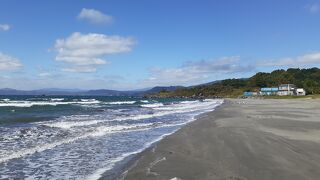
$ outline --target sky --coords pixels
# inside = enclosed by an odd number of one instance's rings
[[[186,86],[199,84],[229,78],[247,78],[258,72],[270,72],[276,69],[320,67],[320,0],[173,0],[79,0],[75,1],[55,0],[0,0],[0,88],[13,88],[25,90],[47,88],[82,89],[104,89],[129,90],[160,86],[181,85]]]

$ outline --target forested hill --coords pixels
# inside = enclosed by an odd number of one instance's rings
[[[259,91],[260,88],[265,87],[277,87],[278,85],[287,83],[294,84],[298,87],[304,88],[308,94],[320,94],[320,68],[300,69],[291,68],[287,70],[276,70],[270,73],[266,73],[260,72],[249,78],[245,79],[229,79],[223,80],[213,84],[194,86],[187,88],[180,88],[174,91],[161,91],[160,93],[152,94],[149,96],[164,97],[176,97],[181,96],[192,97],[196,96],[213,97],[217,96],[226,97],[233,97],[241,95],[246,91]]]

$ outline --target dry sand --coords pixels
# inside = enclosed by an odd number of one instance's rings
[[[168,136],[151,148],[140,154],[140,158],[125,172],[121,178],[129,180],[180,180],[232,179],[267,180],[295,180],[320,179],[320,101],[312,100],[226,100],[225,104],[213,112],[204,115],[196,121],[187,125],[172,135]]]

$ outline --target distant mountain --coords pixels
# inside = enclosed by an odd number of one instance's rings
[[[221,82],[221,80],[218,80],[214,81],[206,83],[196,85],[190,86],[187,88],[191,88],[199,86],[204,86],[216,84]]]
[[[182,86],[157,86],[155,87],[150,89],[146,91],[143,92],[147,94],[152,93],[158,93],[162,91],[174,91],[181,88],[186,88]]]
[[[121,91],[113,90],[103,89],[100,89],[96,90],[90,90],[82,93],[82,95],[95,96],[128,96],[134,94],[134,92],[132,91]]]
[[[169,87],[161,86],[157,86],[157,87],[138,90],[127,91],[123,91],[104,89],[90,90],[68,89],[49,88],[45,89],[31,90],[19,90],[8,88],[6,88],[0,89],[0,95],[64,95],[95,96],[142,96],[146,94],[154,93],[158,93],[162,91],[173,91],[179,88],[182,88],[182,86],[167,86]]]
[[[153,88],[154,87],[147,87],[149,88],[144,88],[140,89],[130,90],[131,91],[140,92],[149,90]]]
[[[45,89],[40,89],[36,91],[52,92],[82,92],[87,90],[75,89],[67,89],[53,88],[43,88]]]
[[[74,93],[76,92],[74,92],[59,90],[53,91],[55,90],[43,90],[45,89],[37,90],[19,90],[7,88],[3,88],[5,89],[0,89],[0,95],[69,95]]]
[[[11,95],[24,94],[24,91],[20,91],[15,89],[7,88],[2,88],[4,89],[0,89],[0,94],[3,95]]]

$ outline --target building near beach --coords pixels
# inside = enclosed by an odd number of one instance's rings
[[[278,89],[280,90],[277,93],[277,95],[282,96],[295,95],[295,90],[297,89],[295,85],[293,84],[281,84]]]
[[[298,88],[293,84],[282,84],[278,87],[265,87],[260,89],[260,92],[244,92],[243,96],[246,97],[259,96],[257,95],[264,96],[277,96],[275,95],[282,96],[294,96],[292,95],[300,96],[304,96],[306,95],[306,91],[302,88]]]
[[[261,88],[260,93],[260,95],[264,95],[262,96],[268,95],[266,96],[273,95],[277,95],[277,92],[280,90],[276,87],[270,87],[272,88],[265,87],[267,88]]]

